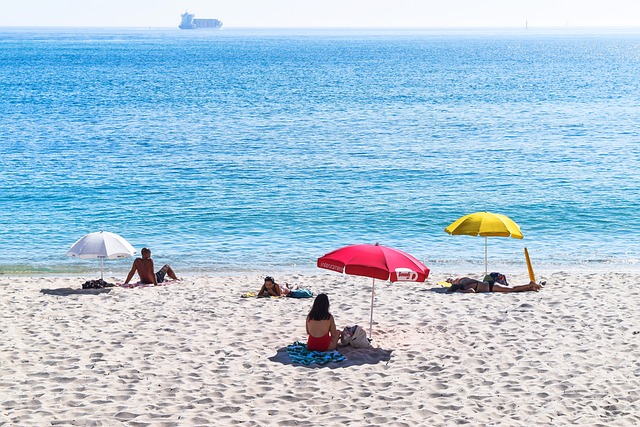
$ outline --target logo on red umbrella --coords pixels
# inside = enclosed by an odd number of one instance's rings
[[[341,272],[342,274],[343,270],[343,267],[341,266],[326,262],[320,262],[319,264],[318,262],[318,267],[334,271]]]
[[[397,278],[397,281],[411,281],[409,282],[417,281],[418,277],[418,273],[409,269],[399,268],[395,270]]]

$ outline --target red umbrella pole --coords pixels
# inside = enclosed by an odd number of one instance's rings
[[[371,340],[372,336],[372,332],[373,312],[374,303],[375,287],[375,278],[373,279],[372,292],[371,304],[370,315],[370,324],[369,337]]]

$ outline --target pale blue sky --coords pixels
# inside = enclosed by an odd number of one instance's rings
[[[226,28],[402,28],[482,27],[523,27],[528,20],[529,28],[542,27],[629,27],[640,28],[640,0],[407,0],[158,0],[0,0],[0,26],[84,26],[127,27],[176,27],[180,19],[179,14],[187,10],[202,18],[217,18],[223,21]]]

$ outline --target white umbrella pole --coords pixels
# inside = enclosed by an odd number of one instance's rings
[[[369,337],[371,340],[372,336],[372,331],[373,311],[374,302],[375,282],[375,278],[373,279],[372,292],[371,304],[370,315],[370,324]]]
[[[485,238],[485,277],[488,273],[487,264],[488,264],[487,259],[487,241],[488,239],[486,235]]]
[[[101,258],[101,281],[103,278],[103,258]]]

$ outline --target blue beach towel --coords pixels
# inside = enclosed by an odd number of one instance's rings
[[[307,289],[295,289],[290,291],[289,297],[296,298],[309,298],[313,296],[313,294],[311,290]]]
[[[306,344],[298,341],[287,347],[287,352],[290,358],[293,363],[299,363],[304,365],[317,364],[323,364],[342,361],[346,359],[344,355],[335,350],[327,352],[313,351],[308,350]]]

